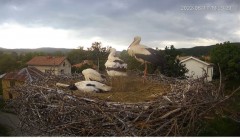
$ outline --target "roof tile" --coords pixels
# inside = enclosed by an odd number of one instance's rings
[[[50,66],[59,65],[67,58],[65,57],[60,57],[44,56],[37,56],[31,59],[31,60],[27,62],[27,65],[46,65]]]

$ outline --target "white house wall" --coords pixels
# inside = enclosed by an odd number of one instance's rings
[[[210,66],[208,66],[202,63],[192,59],[190,59],[184,62],[181,63],[184,64],[185,64],[187,69],[189,70],[188,73],[184,74],[187,76],[192,77],[195,79],[203,76],[204,74],[204,70],[206,71],[208,75],[207,80],[210,81],[212,80],[212,67]]]
[[[58,70],[58,74],[61,74],[61,70],[64,70],[64,74],[71,74],[71,65],[69,61],[67,60],[63,60],[65,61],[61,63],[59,67],[58,65],[57,72]],[[65,62],[65,66],[64,64]]]
[[[214,67],[210,66],[208,68],[208,75],[207,79],[208,81],[212,81],[213,72],[213,68]]]
[[[56,66],[40,66],[34,65],[35,68],[36,66],[36,68],[44,73],[45,73],[46,70],[54,70],[54,74],[56,75],[60,75],[61,74],[61,70],[64,70],[64,74],[66,74],[70,75],[71,73],[71,65],[69,61],[67,60],[63,60],[65,61],[61,63],[60,65]],[[63,66],[64,62],[65,62],[65,66]]]

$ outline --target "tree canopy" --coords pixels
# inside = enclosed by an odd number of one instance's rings
[[[216,46],[211,52],[211,62],[217,65],[219,64],[222,73],[226,79],[235,79],[240,80],[240,47],[236,45],[234,45],[228,41],[228,42],[221,43],[216,45]],[[218,77],[218,74],[217,75]]]
[[[103,47],[101,43],[102,42],[94,42],[91,47],[86,50],[85,51],[81,45],[79,48],[80,49],[75,49],[68,53],[68,59],[70,60],[71,64],[75,64],[83,62],[85,60],[93,60],[94,64],[98,65],[100,71],[106,70],[104,65],[107,59],[108,54],[109,52],[109,48],[111,47]]]
[[[167,63],[165,64],[167,64],[165,68],[163,69],[162,73],[167,76],[172,77],[185,78],[185,73],[189,71],[185,68],[185,65],[181,64],[179,59],[176,58],[177,56],[181,54],[181,52],[176,49],[172,44],[170,47],[165,46],[165,51],[164,51]]]
[[[14,57],[15,56],[11,56],[11,54],[1,54],[0,57],[0,75],[7,72],[12,71],[18,68],[19,65],[17,61]]]

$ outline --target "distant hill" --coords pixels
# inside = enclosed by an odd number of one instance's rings
[[[6,52],[15,52],[19,54],[21,53],[34,52],[39,52],[50,53],[59,52],[59,51],[63,53],[67,53],[71,51],[72,50],[74,49],[59,48],[52,48],[48,47],[33,49],[9,49],[1,48],[0,46],[0,51],[8,53]]]
[[[209,46],[198,46],[190,48],[184,48],[176,49],[180,51],[181,51],[183,55],[190,56],[194,56],[199,57],[205,55],[209,55],[211,51],[215,46],[216,48],[216,45],[211,45]],[[236,45],[240,47],[240,42],[235,42],[230,44],[235,45]]]
[[[211,51],[216,45],[212,45],[208,46],[197,46],[190,48],[182,48],[176,49],[182,52],[182,55],[187,56],[194,56],[199,57],[205,55],[209,55]],[[52,48],[48,47],[33,49],[9,49],[1,48],[0,46],[0,52],[15,52],[19,54],[21,53],[34,52],[38,52],[51,53],[58,52],[67,53],[74,49],[58,48]],[[230,44],[236,45],[240,47],[240,42],[235,42],[233,43]],[[120,54],[121,51],[117,51],[117,54]]]
[[[198,46],[191,48],[184,48],[176,49],[180,51],[181,51],[183,55],[191,56],[195,56],[198,57],[204,55],[209,55],[211,50],[217,45],[212,45],[210,46]]]

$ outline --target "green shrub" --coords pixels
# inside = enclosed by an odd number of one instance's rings
[[[228,118],[218,117],[217,117],[212,120],[211,120],[204,122],[205,127],[204,128],[200,133],[199,136],[239,136],[240,134],[240,123],[238,123]]]

